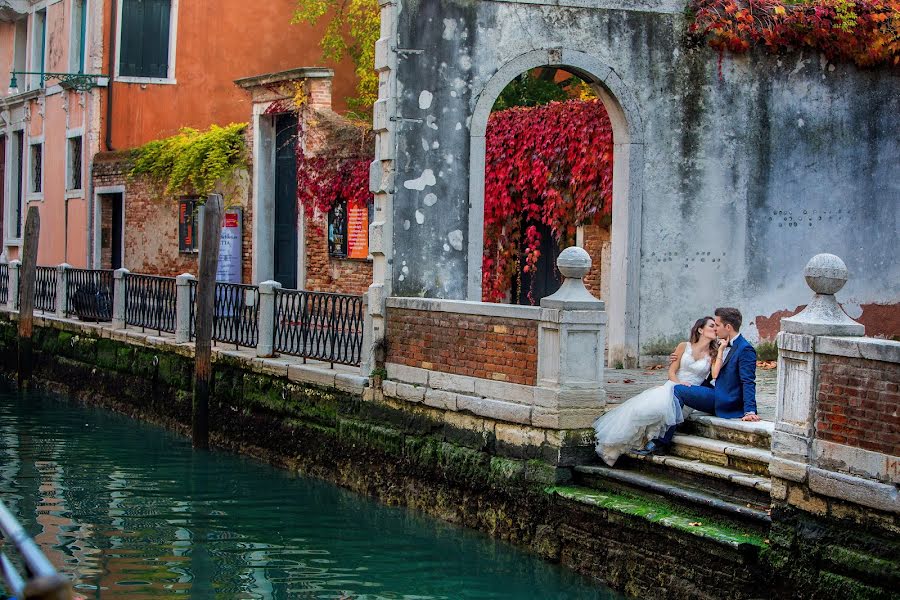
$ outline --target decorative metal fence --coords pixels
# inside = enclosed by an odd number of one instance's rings
[[[36,309],[48,312],[54,312],[56,308],[57,284],[57,275],[58,271],[57,267],[37,266],[36,271],[34,294],[34,307]]]
[[[176,318],[176,282],[175,278],[125,273],[125,325],[139,326],[144,330],[149,329],[174,333]]]
[[[74,315],[83,320],[92,321],[110,321],[112,317],[114,290],[114,271],[108,270],[66,269],[66,298],[65,313],[67,317]]]
[[[339,364],[360,365],[363,337],[363,300],[361,296],[291,290],[275,290],[275,322],[274,345],[276,352]]]
[[[8,302],[9,296],[9,265],[6,263],[0,263],[0,304],[4,305]]]
[[[258,335],[259,291],[258,286],[221,282],[217,282],[215,294],[215,310],[213,324],[212,339],[217,342],[232,344],[236,346],[253,347],[257,345]],[[191,292],[190,331],[191,339],[194,339],[196,329],[196,297],[197,281],[191,281],[190,286]]]

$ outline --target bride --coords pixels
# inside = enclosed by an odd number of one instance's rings
[[[673,389],[675,385],[700,385],[710,376],[712,359],[716,354],[718,344],[715,319],[709,316],[699,319],[693,326],[688,342],[681,342],[674,351],[675,360],[668,368],[668,380],[662,385],[647,390],[633,397],[596,420],[594,424],[597,454],[611,467],[620,455],[634,448],[642,448],[647,441],[662,436],[669,427],[685,421],[682,408],[674,396]],[[713,371],[712,379],[718,374]]]

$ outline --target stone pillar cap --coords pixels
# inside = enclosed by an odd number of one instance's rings
[[[848,336],[861,336],[865,333],[864,326],[851,319],[839,305],[834,294],[844,287],[849,275],[848,270],[842,259],[833,254],[823,253],[811,258],[804,270],[805,280],[815,296],[805,309],[796,315],[781,320],[781,330],[790,333],[813,335]]]
[[[583,278],[590,270],[592,263],[591,256],[582,248],[573,245],[562,251],[557,259],[557,266],[560,272],[565,278],[561,287],[556,293],[542,299],[540,305],[544,308],[553,308],[573,310],[604,310],[605,306],[604,302],[594,297],[585,287]]]

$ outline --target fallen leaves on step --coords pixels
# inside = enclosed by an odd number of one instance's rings
[[[623,383],[628,384],[633,383],[636,381],[632,379],[623,379]]]
[[[702,522],[690,522],[689,525],[693,527],[697,527],[702,526]]]
[[[775,369],[777,366],[777,361],[757,361],[757,368],[768,370]]]

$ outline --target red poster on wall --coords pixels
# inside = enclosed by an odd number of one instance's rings
[[[357,206],[348,203],[347,242],[347,252],[348,258],[365,260],[368,256],[368,209],[367,205]]]

